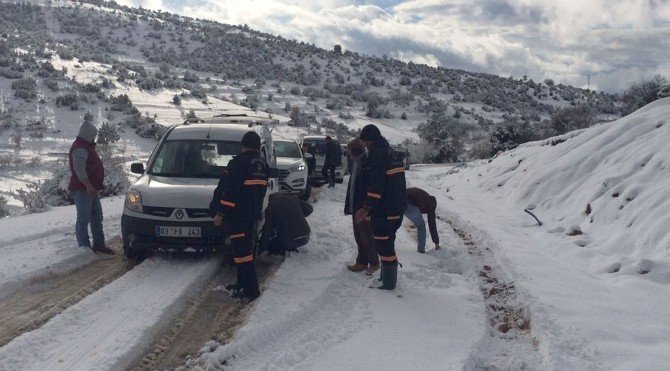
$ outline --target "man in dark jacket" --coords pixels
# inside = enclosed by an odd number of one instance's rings
[[[325,179],[328,179],[328,188],[334,187],[336,182],[335,177],[335,168],[341,164],[341,148],[330,136],[326,136],[325,140],[326,142],[324,157],[324,164],[322,169],[322,173]]]
[[[106,246],[102,224],[103,212],[98,192],[103,189],[104,171],[102,162],[95,149],[95,138],[98,131],[90,120],[85,119],[80,128],[78,136],[71,146],[69,153],[69,165],[71,174],[68,187],[71,196],[74,200],[76,206],[77,216],[75,229],[78,246],[90,248],[95,251],[114,255],[114,251]],[[93,240],[93,245],[90,244],[88,229],[90,223]]]
[[[354,237],[357,244],[358,251],[355,264],[346,266],[350,271],[357,272],[365,270],[367,275],[371,275],[379,269],[379,258],[375,248],[372,227],[369,220],[364,220],[359,223],[356,222],[355,215],[363,206],[366,196],[368,185],[367,173],[363,171],[363,167],[367,159],[367,154],[364,144],[358,139],[352,139],[347,146],[347,150],[350,167],[350,174],[345,203],[344,214],[352,216]]]
[[[368,175],[368,188],[363,208],[356,212],[356,221],[361,222],[370,216],[373,229],[375,244],[382,263],[381,270],[382,285],[379,289],[393,290],[396,286],[398,261],[394,246],[397,229],[401,226],[404,211],[406,207],[406,189],[404,165],[396,157],[388,142],[381,134],[377,127],[371,124],[363,128],[359,137],[368,150],[368,158],[364,166],[364,170]]]
[[[432,196],[422,189],[414,187],[415,188],[407,188],[406,192],[407,196],[407,207],[404,214],[416,226],[417,234],[418,252],[425,253],[426,231],[425,223],[422,214],[427,214],[428,221],[431,237],[435,245],[435,250],[440,250],[439,239],[436,226],[436,198]]]
[[[238,279],[236,285],[228,285],[234,291],[233,296],[255,300],[260,294],[254,263],[254,247],[257,223],[261,218],[262,208],[267,188],[269,171],[267,163],[260,156],[261,137],[256,133],[250,130],[243,137],[241,141],[241,153],[230,161],[222,175],[220,182],[223,186],[214,222],[215,226],[222,226],[224,220],[227,222],[230,242],[233,253],[233,258],[238,270]]]
[[[311,151],[309,147],[306,143],[303,143],[302,148],[302,155],[307,167],[308,172],[308,176],[305,190],[300,199],[307,200],[311,194],[312,188],[312,181],[313,173],[316,167],[316,159]]]
[[[309,241],[311,230],[306,218],[313,212],[312,206],[308,203],[292,195],[285,195],[278,193],[270,194],[268,205],[265,211],[265,218],[259,252],[267,251],[271,254],[284,255],[286,251],[294,251],[299,247],[306,245]]]

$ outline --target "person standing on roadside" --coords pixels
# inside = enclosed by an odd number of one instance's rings
[[[340,165],[342,161],[341,158],[341,148],[330,136],[326,136],[325,140],[325,144],[324,163],[322,170],[323,177],[328,180],[328,188],[333,188],[336,182],[335,175],[335,168]]]
[[[233,260],[237,267],[237,284],[227,285],[228,289],[233,291],[233,297],[240,298],[248,298],[251,302],[261,295],[254,265],[254,248],[257,222],[262,218],[262,207],[267,189],[269,170],[267,163],[260,157],[261,137],[253,131],[248,131],[241,140],[241,153],[228,162],[219,182],[223,187],[220,198],[216,204],[217,213],[214,217],[214,225],[222,227],[224,219],[227,223],[230,242],[233,253]]]
[[[360,223],[371,217],[373,232],[373,237],[381,262],[381,277],[382,285],[379,289],[392,290],[396,288],[398,261],[395,250],[395,243],[396,233],[401,224],[407,201],[406,193],[405,168],[401,161],[394,156],[394,152],[387,141],[375,125],[370,124],[364,127],[361,132],[359,138],[368,150],[368,156],[363,169],[368,175],[368,187],[365,200],[362,208],[356,212],[356,222]]]
[[[75,231],[78,246],[90,248],[95,252],[114,254],[114,251],[106,246],[102,223],[103,219],[103,212],[99,195],[99,191],[103,189],[104,173],[103,164],[95,149],[95,139],[98,131],[93,124],[91,115],[87,114],[71,147],[68,154],[70,173],[71,173],[68,188],[69,192],[75,203],[77,213]],[[91,245],[88,232],[89,224],[92,231],[93,245]]]
[[[436,209],[437,203],[436,198],[432,196],[422,189],[414,187],[406,189],[407,199],[407,207],[404,214],[415,226],[417,230],[417,249],[419,253],[425,253],[426,233],[426,226],[422,214],[427,214],[429,228],[432,240],[435,245],[435,250],[440,250],[439,237],[436,226]]]
[[[364,220],[359,223],[356,222],[355,217],[356,213],[362,208],[366,197],[368,178],[367,172],[363,171],[363,167],[368,155],[362,142],[358,139],[352,139],[347,146],[347,151],[350,168],[349,170],[350,174],[345,203],[344,214],[352,216],[353,231],[358,250],[355,264],[346,266],[349,270],[355,272],[366,271],[366,275],[371,275],[379,269],[379,258],[375,248],[373,236],[372,226],[369,220]]]
[[[308,175],[306,187],[303,199],[306,200],[308,199],[312,189],[312,179],[313,173],[316,167],[316,159],[306,143],[303,143],[301,148],[302,150],[302,155],[307,167]]]

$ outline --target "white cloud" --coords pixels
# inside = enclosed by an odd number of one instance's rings
[[[397,5],[383,8],[358,0],[333,0],[323,1],[289,0],[278,1],[264,0],[120,0],[119,3],[149,8],[176,11],[184,15],[234,24],[247,24],[254,29],[308,42],[330,49],[333,44],[341,44],[344,48],[368,54],[387,55],[419,63],[516,76],[526,75],[537,80],[548,78],[583,87],[589,74],[593,84],[608,90],[620,89],[642,78],[648,78],[657,73],[667,73],[670,56],[670,0],[591,0],[585,1],[563,0],[426,0],[394,1]]]

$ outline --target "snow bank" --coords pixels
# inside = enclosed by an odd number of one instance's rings
[[[623,119],[541,142],[530,143],[503,154],[489,163],[470,164],[464,168],[418,167],[411,181],[438,196],[439,214],[451,220],[459,228],[474,236],[477,244],[488,247],[516,284],[528,307],[531,319],[530,327],[547,369],[661,369],[670,364],[670,326],[667,321],[670,315],[670,215],[667,211],[670,198],[670,154],[667,118],[670,114],[670,98],[652,104]],[[545,223],[541,226],[522,211],[529,207]]]
[[[670,97],[655,102],[622,119],[588,129],[571,138],[550,139],[525,145],[513,151],[505,153],[490,164],[478,170],[483,176],[481,184],[487,190],[498,188],[518,204],[537,204],[536,213],[559,220],[559,227],[568,231],[575,226],[584,233],[582,244],[588,245],[598,240],[601,252],[611,257],[612,262],[618,262],[622,271],[635,274],[652,267],[647,277],[662,283],[670,283],[670,253],[670,150],[670,122],[666,122],[670,116]]]

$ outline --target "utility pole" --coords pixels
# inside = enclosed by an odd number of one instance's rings
[[[587,77],[587,90],[590,90],[590,74],[588,74]]]

